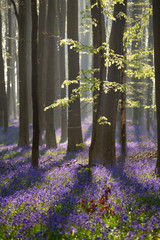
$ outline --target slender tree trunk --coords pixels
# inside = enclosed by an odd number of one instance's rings
[[[8,27],[6,24],[7,40],[7,51],[8,55],[7,62],[7,94],[8,110],[8,120],[10,119],[11,111],[11,105],[10,107],[11,103],[11,89],[10,87],[12,79],[11,79],[12,63],[12,47],[11,43],[12,39],[11,41],[12,33],[12,20],[11,5],[10,1],[8,1],[9,5],[8,14]]]
[[[54,35],[56,36],[55,38],[56,42],[55,47],[55,52],[54,56],[56,60],[55,63],[55,68],[56,70],[54,74],[54,100],[56,100],[60,98],[61,96],[61,91],[60,74],[60,55],[57,47],[59,43],[59,25],[58,10],[58,6],[59,0],[55,0],[56,8],[55,18],[54,22],[55,26]],[[61,111],[60,106],[57,106],[54,110],[54,121],[55,129],[57,129],[61,127]]]
[[[29,131],[28,124],[29,126],[28,111],[28,91],[27,72],[27,62],[26,58],[27,54],[26,37],[27,39],[26,32],[27,21],[26,10],[26,4],[28,0],[20,0],[19,3],[19,22],[18,20],[19,28],[19,46],[18,50],[19,54],[19,92],[20,106],[19,115],[20,113],[19,119],[20,123],[19,136],[19,146],[22,146],[29,145]]]
[[[83,142],[82,137],[81,123],[80,102],[80,97],[77,97],[74,102],[70,103],[68,110],[68,142],[67,151],[76,151],[80,149],[81,148],[77,145]],[[71,39],[78,41],[78,0],[70,0],[68,1],[67,2],[67,30],[68,38]],[[68,62],[69,80],[75,80],[78,75],[79,71],[79,53],[74,50],[69,48],[68,51]],[[79,83],[69,84],[69,98],[70,100],[74,89],[79,87]]]
[[[38,53],[38,78],[39,84],[38,82],[39,101],[39,113],[40,117],[39,118],[40,130],[40,134],[39,138],[41,143],[42,143],[42,132],[45,126],[45,116],[44,112],[45,100],[46,82],[46,78],[47,60],[46,62],[47,56],[47,34],[46,29],[47,11],[47,6],[46,1],[42,0],[40,0],[39,4],[39,34]]]
[[[19,88],[19,60],[18,53],[16,53],[16,62],[17,76],[17,102],[16,102],[18,106],[20,101],[19,96],[19,91],[20,93]],[[21,115],[19,113],[19,107],[16,108],[17,112],[17,116]]]
[[[13,119],[15,120],[17,118],[16,103],[16,75],[15,71],[16,65],[15,66],[16,58],[16,40],[14,39],[12,42],[12,74],[11,72],[12,80],[12,100],[11,98],[12,105]],[[16,27],[15,21],[14,20],[14,30]],[[12,14],[12,20],[13,18],[13,12]],[[16,37],[14,33],[13,37],[14,35],[14,38]]]
[[[141,79],[143,78],[139,79],[138,79],[133,76],[132,78],[133,86],[132,84],[133,90],[133,100],[137,102],[139,106],[133,108],[133,122],[134,124],[138,124],[142,121],[143,115],[143,106],[142,108],[143,102],[143,95],[144,85],[142,88],[142,82],[145,82]],[[132,16],[134,21],[133,22],[134,25],[137,20],[137,17],[141,17],[140,16],[142,13],[142,8],[140,4],[139,5],[139,0],[133,0],[133,7],[132,12],[133,16]],[[142,45],[142,41],[137,42],[139,41],[136,39],[132,41],[132,50],[133,54],[139,50],[141,49]],[[136,60],[138,65],[138,61],[140,60]]]
[[[79,5],[80,11],[79,9],[80,15],[80,25],[79,36],[81,44],[88,46],[91,45],[91,28],[89,28],[89,23],[91,27],[91,22],[87,19],[90,17],[88,17],[85,19],[84,20],[83,12],[87,11],[86,10],[86,5],[89,5],[89,1],[88,4],[85,0],[81,1],[83,0],[79,1]],[[90,60],[91,55],[89,51],[86,48],[84,51],[83,49],[80,53],[81,58],[80,65],[81,70],[86,71],[90,69],[91,69],[91,65]],[[81,118],[84,119],[88,116],[88,114],[91,110],[92,109],[91,104],[85,102],[81,102]],[[90,91],[84,91],[86,92],[82,93],[82,98],[87,98],[91,95]],[[82,84],[86,82],[84,81],[80,82],[82,83]],[[87,14],[88,15],[89,15],[88,11]],[[81,13],[82,11],[82,15]]]
[[[65,38],[65,31],[66,13],[66,1],[64,0],[60,0],[59,3],[59,24],[60,34],[60,38],[63,39]],[[67,107],[62,107],[61,110],[61,142],[65,142],[67,139]],[[65,61],[65,46],[61,46],[60,49],[60,80],[61,84],[63,83],[66,78]],[[61,88],[61,99],[65,98],[66,96],[66,86],[63,88]]]
[[[48,13],[47,24],[48,44],[48,60],[47,65],[48,63],[47,70],[47,74],[46,93],[46,106],[47,106],[51,105],[54,101],[55,78],[57,69],[55,68],[57,59],[56,61],[55,55],[56,56],[55,50],[56,46],[55,30],[56,8],[56,1],[50,0],[48,2]],[[54,125],[54,109],[50,108],[52,109],[47,110],[46,113],[46,146],[50,148],[53,147],[53,148],[57,147],[55,130]]]
[[[4,70],[4,63],[2,51],[2,23],[1,10],[0,13],[0,115],[2,118],[0,122],[0,126],[1,125],[3,124],[5,133],[8,129],[8,114],[7,101],[7,97],[5,89],[5,85]]]
[[[91,145],[89,151],[89,164],[90,168],[93,164],[100,164],[106,166],[115,164],[115,141],[116,119],[118,102],[119,94],[112,89],[106,95],[103,87],[105,79],[105,73],[104,58],[102,57],[104,53],[102,52],[99,58],[100,76],[99,74],[100,84],[100,89],[98,98],[97,103],[95,106],[97,111],[96,112],[93,119],[93,127]],[[118,15],[120,11],[126,13],[126,2],[125,0],[124,5],[119,3],[115,4],[114,9],[114,16],[117,20],[112,22],[112,26],[111,30],[110,41],[109,40],[110,49],[114,51],[114,53],[122,55],[123,51],[123,36],[125,21],[123,17],[119,18]],[[99,9],[97,15],[99,28],[97,26],[97,37],[101,36],[100,42],[95,46],[99,46],[103,43],[104,27],[103,28],[104,22],[102,12],[101,13],[100,0],[98,4]],[[108,70],[108,81],[111,82],[113,81],[120,84],[120,71],[117,67],[116,64],[112,64]],[[97,120],[101,117],[107,118],[111,125],[105,124],[100,125]],[[95,1],[91,1],[91,5],[95,3]],[[93,40],[93,41],[95,45],[95,40]],[[96,9],[97,7],[92,8]],[[92,16],[93,19],[93,13]]]
[[[149,30],[148,45],[148,50],[152,50],[153,48],[153,16],[150,15],[149,18],[149,25],[148,32]],[[149,78],[147,78],[148,87],[147,88],[147,106],[151,106],[152,104],[152,98],[153,98],[152,94],[153,88],[153,81]],[[147,124],[146,122],[147,128],[148,133],[150,130],[150,126],[152,119],[152,110],[151,108],[147,108],[146,112],[146,116]],[[149,60],[150,62],[149,61],[150,66],[153,66],[153,57],[151,53],[149,55]],[[151,0],[150,0],[150,4],[151,4]]]
[[[7,92],[8,96],[7,97],[8,107],[8,111],[9,119],[11,115],[13,119],[16,119],[16,95],[15,86],[16,82],[15,67],[16,49],[16,21],[15,17],[10,0],[8,0],[9,7],[11,7],[8,10],[8,31],[7,38],[8,36],[7,42],[8,46],[8,50],[7,73]]]
[[[156,100],[157,118],[157,139],[158,147],[157,158],[156,169],[159,176],[160,174],[160,1],[158,0],[153,0],[153,22],[154,40],[154,53],[155,71],[155,78],[156,96]]]
[[[120,127],[121,131],[121,154],[122,158],[125,158],[126,154],[126,106],[125,108],[126,102],[126,92],[122,92],[124,93],[121,93],[121,129]],[[122,68],[121,77],[121,83],[124,84],[125,84],[126,80],[125,82],[125,68]]]
[[[32,52],[32,33],[32,21],[31,4],[31,0],[27,0],[26,5],[26,15],[27,19],[26,32],[26,40],[27,54],[26,58],[27,68],[27,83],[28,91],[27,89],[28,95],[28,114],[29,124],[32,124],[33,114],[32,108],[33,110],[32,101],[32,82]]]
[[[38,80],[37,61],[37,35],[38,25],[37,6],[37,0],[33,0],[31,1],[32,19],[32,95],[33,113],[33,131],[32,150],[32,166],[34,167],[38,167],[39,149],[39,114],[38,95]]]

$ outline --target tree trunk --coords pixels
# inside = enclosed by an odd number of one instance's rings
[[[70,103],[68,110],[68,142],[67,151],[76,151],[80,149],[80,145],[79,147],[78,144],[81,144],[83,140],[82,139],[81,121],[80,104],[80,97],[78,96],[75,100],[74,102]],[[73,40],[78,41],[78,0],[70,0],[68,1],[67,2],[67,28],[68,38]],[[68,51],[68,62],[69,80],[75,80],[78,75],[79,71],[79,53],[74,50],[69,48]],[[70,84],[68,87],[69,91],[69,98],[70,100],[74,89],[79,88],[79,83]]]
[[[93,164],[100,164],[106,166],[115,164],[116,155],[115,157],[115,141],[116,119],[119,94],[112,89],[105,95],[103,84],[106,79],[105,75],[106,73],[104,63],[104,57],[103,59],[104,52],[100,52],[99,61],[100,73],[99,71],[100,86],[99,95],[96,101],[96,112],[93,119],[93,127],[91,145],[89,151],[89,164],[90,168]],[[114,51],[115,54],[123,55],[123,36],[125,21],[124,17],[118,18],[119,11],[126,13],[126,2],[125,0],[124,5],[119,3],[115,4],[114,9],[114,16],[117,20],[112,22],[111,34],[109,43],[110,49]],[[94,46],[100,46],[104,41],[104,17],[103,17],[100,5],[100,0],[98,4],[99,8],[97,10],[96,7],[92,8],[92,18],[94,18],[93,11],[97,11],[99,12],[95,15],[98,20],[98,25],[96,35],[98,39],[99,35],[101,37],[99,41],[95,41],[93,38]],[[116,64],[112,64],[108,70],[108,81],[113,82],[120,83],[120,71],[117,67]],[[107,118],[111,125],[105,123],[100,125],[98,121],[101,116]],[[92,0],[91,3],[92,4],[96,3]],[[93,34],[95,34],[94,29],[93,30]],[[95,59],[94,64],[95,66]]]
[[[125,158],[126,154],[126,106],[125,108],[126,102],[126,92],[122,92],[124,93],[121,93],[121,127],[120,125],[121,133],[121,155],[122,159]],[[124,84],[125,84],[126,80],[125,82],[125,68],[122,68],[121,77],[121,83]]]
[[[12,7],[11,9],[11,5],[10,0],[8,0],[8,4],[10,8],[8,10],[8,29],[7,38],[8,36],[7,43],[8,47],[7,51],[8,51],[7,70],[7,94],[8,110],[8,114],[9,120],[11,116],[14,119],[16,119],[16,95],[15,86],[16,82],[15,67],[16,49],[16,21],[14,13]]]
[[[28,91],[27,72],[27,62],[26,55],[27,57],[26,37],[27,39],[26,32],[27,21],[26,10],[26,5],[28,0],[20,0],[19,3],[19,22],[18,20],[19,28],[19,46],[18,50],[19,54],[19,89],[20,109],[20,115],[19,119],[20,123],[19,136],[19,146],[22,146],[29,145],[29,130],[28,125],[29,121],[28,116]]]
[[[152,100],[153,98],[152,94],[153,88],[153,81],[149,78],[147,78],[148,87],[147,88],[147,106],[149,106],[149,108],[147,108],[146,112],[146,116],[147,124],[146,122],[147,128],[148,133],[150,130],[150,126],[152,119],[152,109],[150,108],[152,104]],[[152,50],[153,48],[153,17],[151,14],[149,17],[149,26],[148,31],[149,31],[148,35],[149,33],[148,42],[148,50]],[[150,66],[153,66],[153,57],[151,53],[149,55],[149,60],[150,62],[149,61]],[[151,4],[151,0],[150,0],[150,4]]]
[[[11,83],[11,79],[12,63],[12,53],[11,40],[12,42],[11,38],[13,37],[12,34],[12,18],[11,9],[11,5],[10,1],[8,1],[9,5],[8,14],[8,27],[6,24],[7,40],[7,55],[8,53],[7,60],[7,95],[8,111],[8,120],[10,119],[11,111],[10,107],[11,103],[11,89],[10,87]]]
[[[80,43],[87,46],[91,45],[91,37],[92,39],[91,30],[91,21],[87,20],[90,18],[88,17],[84,19],[84,17],[82,13],[86,11],[86,6],[88,5],[89,7],[89,2],[84,1],[86,0],[81,1],[83,0],[79,1],[79,5],[80,11],[79,9],[80,15],[80,29],[79,33]],[[89,51],[90,50],[85,49],[80,52],[80,70],[86,71],[92,68],[90,59],[92,56]],[[81,102],[81,118],[84,119],[88,116],[91,111],[92,107],[90,103],[85,102]],[[86,91],[82,93],[82,98],[89,98],[91,95],[91,91]],[[85,81],[81,81],[82,84],[86,82]],[[87,15],[89,15],[89,14],[87,11]],[[90,23],[90,28],[89,26]]]
[[[66,1],[64,0],[60,0],[59,3],[59,22],[60,38],[63,39],[65,38],[65,30],[66,12]],[[61,107],[61,142],[65,142],[67,139],[67,107]],[[63,83],[66,78],[65,63],[65,46],[61,46],[60,49],[60,80],[61,84]],[[66,86],[63,88],[61,88],[61,99],[65,98],[66,96]]]
[[[16,66],[15,64],[16,60],[16,40],[14,39],[12,42],[12,72],[11,76],[12,80],[12,100],[11,98],[12,106],[13,118],[14,120],[17,119],[16,101],[17,96],[16,95],[16,74],[15,70]],[[12,31],[14,31],[16,27],[16,24],[15,19],[13,19],[14,18],[16,17],[13,16],[13,12],[12,14],[12,22],[13,21],[14,23]],[[12,37],[16,38],[16,34],[14,32],[12,36],[14,36]]]
[[[31,1],[32,19],[32,96],[33,114],[33,131],[32,150],[32,166],[34,167],[38,167],[39,149],[39,114],[38,95],[38,81],[37,62],[37,35],[38,25],[37,6],[37,0],[33,0]]]
[[[17,105],[18,105],[20,101],[19,94],[20,90],[19,92],[19,60],[18,53],[16,53],[16,63],[17,77]],[[19,107],[17,107],[16,111],[17,109],[17,116],[19,116]]]
[[[101,103],[103,95],[104,95],[103,90],[103,82],[106,81],[106,69],[104,63],[104,55],[105,51],[102,49],[98,54],[94,54],[94,69],[99,69],[100,67],[100,72],[96,71],[94,74],[94,79],[98,80],[100,84],[100,90],[94,89],[93,95],[94,99],[93,114],[93,123],[92,134],[91,145],[89,151],[89,164],[90,168],[93,164],[98,163],[100,163],[101,153],[103,149],[99,149],[99,152],[98,150],[98,146],[102,129],[103,127],[104,129],[104,125],[99,125],[98,120],[103,113],[102,112],[102,108]],[[102,46],[102,43],[106,41],[105,28],[104,15],[103,17],[102,9],[100,1],[98,1],[98,6],[94,6],[91,10],[92,19],[97,22],[97,26],[93,25],[93,43],[94,49],[96,49],[101,46]],[[91,6],[95,4],[97,0],[91,0]],[[96,156],[94,158],[94,152],[95,152],[98,151]],[[97,98],[94,97],[97,96]]]
[[[55,39],[55,50],[54,57],[56,60],[54,65],[56,70],[54,74],[54,101],[55,101],[61,97],[61,91],[60,74],[60,55],[57,47],[59,44],[59,25],[58,10],[58,6],[59,0],[55,0],[56,8],[56,12],[54,22],[55,25],[54,34],[56,36]],[[61,127],[61,111],[60,106],[57,106],[54,110],[54,121],[55,129],[57,129]]]
[[[46,1],[42,0],[40,0],[39,4],[39,33],[38,52],[38,78],[39,84],[38,82],[39,101],[39,114],[40,134],[39,139],[42,144],[42,132],[45,126],[45,117],[44,110],[45,100],[46,82],[46,78],[47,60],[46,62],[47,56],[47,39],[46,26],[47,14],[47,10]]]
[[[138,79],[133,76],[132,78],[133,86],[132,84],[133,90],[133,96],[132,96],[134,101],[138,103],[139,106],[137,107],[133,107],[133,122],[134,124],[138,124],[142,121],[143,115],[143,109],[142,104],[143,106],[143,101],[144,85],[141,84],[144,82],[142,78],[140,79]],[[132,15],[133,19],[133,26],[137,20],[137,17],[140,17],[142,13],[142,6],[140,5],[138,0],[134,0],[133,3]],[[135,38],[132,42],[132,52],[133,54],[137,52],[137,51],[141,49],[142,41],[140,41],[138,42],[135,35],[134,39]],[[137,61],[136,64],[138,65],[139,58],[133,61]],[[134,72],[134,69],[133,70]]]
[[[26,15],[27,19],[26,32],[26,40],[27,54],[26,58],[27,68],[27,76],[28,98],[28,114],[29,124],[32,124],[33,115],[32,96],[32,82],[31,84],[32,80],[32,52],[31,54],[32,50],[32,21],[31,4],[31,0],[27,0],[26,5]]]
[[[154,40],[154,54],[155,72],[155,78],[156,96],[156,100],[157,118],[157,139],[158,147],[157,158],[156,169],[159,176],[160,174],[160,66],[160,44],[160,1],[158,0],[153,0],[153,22]]]
[[[47,74],[46,93],[46,106],[53,104],[54,100],[54,99],[55,78],[57,69],[55,68],[56,64],[56,60],[55,55],[56,57],[55,50],[56,46],[55,29],[56,9],[56,1],[50,0],[48,2],[48,13],[47,24],[48,44],[48,60],[47,65],[48,63],[47,70]],[[58,147],[57,146],[56,141],[56,137],[54,125],[54,109],[51,108],[46,111],[46,146],[49,148],[53,147],[54,148]]]
[[[7,101],[7,97],[5,89],[5,85],[4,70],[4,63],[2,51],[2,23],[1,10],[0,12],[0,70],[1,68],[0,75],[0,117],[2,117],[1,122],[0,120],[1,126],[3,123],[4,129],[5,133],[8,129],[8,114]]]

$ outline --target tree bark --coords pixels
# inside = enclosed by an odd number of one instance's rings
[[[116,162],[115,149],[115,141],[116,119],[119,94],[112,89],[106,94],[105,94],[103,85],[106,80],[106,70],[104,64],[104,52],[101,52],[99,58],[99,63],[97,60],[100,70],[98,78],[100,79],[100,89],[98,93],[99,95],[96,101],[96,104],[94,108],[96,111],[94,114],[93,123],[93,127],[91,145],[89,151],[89,167],[95,164],[98,164],[106,166],[112,165]],[[123,51],[123,36],[125,21],[124,17],[118,18],[119,11],[126,13],[126,2],[125,0],[124,5],[119,3],[115,4],[114,9],[114,16],[117,20],[112,22],[111,34],[109,43],[110,49],[114,51],[114,53],[122,55]],[[95,18],[93,14],[93,9],[95,9],[94,11],[97,11],[96,15],[98,20],[98,24],[96,36],[98,37],[101,36],[99,42],[94,39],[93,38],[94,46],[101,46],[104,41],[104,18],[101,11],[100,0],[98,3],[98,11],[96,7],[92,8],[92,18]],[[121,83],[120,75],[120,71],[117,67],[116,64],[112,64],[108,69],[108,81],[112,82]],[[100,125],[98,122],[98,119],[103,116],[108,119],[111,125],[105,124]],[[96,0],[92,0],[90,4],[94,4]],[[94,66],[95,64],[95,58],[94,60]],[[93,33],[94,35],[94,28]]]
[[[144,87],[142,84],[142,82],[144,82],[142,78],[140,79],[138,79],[133,76],[131,81],[133,82],[133,86],[132,84],[133,90],[133,97],[132,95],[133,100],[137,102],[140,106],[138,107],[133,107],[133,123],[135,124],[139,124],[142,120],[144,111],[143,110],[143,106],[142,108],[143,102],[143,93]],[[140,5],[138,0],[134,0],[133,3],[132,15],[133,19],[133,26],[137,20],[137,15],[139,18],[142,13],[142,9],[141,5]],[[142,41],[137,42],[139,41],[136,39],[134,39],[132,42],[132,52],[133,54],[139,50],[141,49]],[[137,63],[138,65],[138,61],[140,60],[136,59]],[[136,36],[134,37],[136,38]],[[134,72],[134,69],[133,70]]]
[[[32,150],[32,166],[36,168],[38,167],[39,149],[39,113],[38,94],[38,80],[37,61],[37,35],[38,25],[37,6],[37,0],[33,0],[31,1],[32,19],[32,96],[33,114],[33,131]]]
[[[47,70],[47,74],[46,93],[46,106],[53,104],[54,100],[54,99],[55,78],[57,69],[55,68],[56,64],[56,55],[55,50],[56,46],[55,29],[56,9],[56,1],[50,0],[48,2],[48,13],[47,24],[48,44],[48,60],[47,65],[48,63]],[[53,147],[53,149],[57,147],[55,130],[54,125],[54,109],[51,108],[46,111],[46,146],[49,148]]]
[[[60,54],[58,50],[59,40],[59,25],[58,10],[58,6],[59,0],[55,0],[56,8],[56,12],[54,22],[55,26],[54,33],[55,39],[55,43],[54,58],[56,59],[55,64],[55,68],[56,70],[54,74],[54,99],[55,101],[60,98],[61,94],[61,90],[60,75]],[[61,126],[61,111],[60,106],[57,106],[54,110],[54,121],[55,129],[59,129]]]
[[[102,149],[98,153],[97,151],[97,155],[94,159],[94,153],[96,150],[98,142],[100,137],[99,135],[99,131],[103,126],[98,124],[98,118],[100,117],[101,113],[101,99],[103,92],[103,83],[106,79],[106,69],[104,63],[104,55],[105,51],[102,49],[98,54],[94,54],[93,58],[94,68],[95,69],[99,69],[100,67],[100,72],[96,71],[94,74],[94,79],[99,80],[100,84],[100,88],[99,90],[94,88],[93,97],[94,97],[93,116],[93,123],[92,134],[91,145],[89,149],[89,165],[90,167],[98,161],[99,163],[100,152]],[[96,21],[97,22],[97,26],[93,25],[93,45],[94,49],[96,49],[100,46],[102,46],[102,43],[105,42],[106,38],[105,32],[104,17],[102,13],[102,10],[101,5],[99,0],[98,2],[98,6],[94,6],[91,10],[92,19]],[[95,4],[97,0],[91,0],[91,6]],[[96,94],[99,97],[95,98]]]
[[[42,132],[45,127],[45,117],[44,110],[45,102],[46,82],[46,78],[47,60],[46,62],[47,56],[47,28],[46,30],[47,23],[46,25],[47,19],[47,10],[46,1],[42,0],[40,0],[39,5],[39,33],[38,52],[38,79],[39,83],[38,83],[39,103],[39,118],[40,130],[39,139],[42,144]]]
[[[19,120],[20,124],[19,133],[19,140],[18,145],[21,146],[29,145],[29,131],[28,124],[29,126],[28,111],[28,91],[27,72],[27,58],[26,60],[27,52],[26,41],[27,37],[26,32],[27,21],[26,10],[26,5],[28,0],[20,0],[19,3],[19,13],[18,17],[19,31],[19,45],[18,49],[19,55],[19,93],[20,105]]]
[[[12,49],[11,45],[12,29],[12,23],[11,8],[11,4],[9,0],[8,18],[8,27],[6,24],[7,40],[7,51],[8,55],[7,60],[7,94],[8,110],[8,120],[10,119],[11,109],[10,110],[11,96],[10,97],[11,90],[10,86],[11,84],[11,80],[12,82],[11,78],[12,64]]]
[[[149,33],[147,34],[149,34],[148,41],[148,50],[153,50],[153,17],[151,14],[149,17],[149,25],[148,29]],[[147,107],[148,105],[150,107],[152,104],[153,95],[152,97],[153,86],[153,81],[149,78],[147,78],[148,87],[147,88]],[[148,133],[150,130],[150,126],[152,119],[152,110],[151,108],[147,108],[146,112],[146,116],[147,124],[146,122],[147,128]],[[150,62],[149,61],[150,66],[153,66],[153,56],[150,52],[149,56],[149,60]],[[151,0],[150,1],[150,6],[151,4]]]
[[[155,79],[156,97],[156,101],[157,119],[157,142],[158,146],[157,153],[157,157],[156,170],[158,175],[160,175],[160,66],[159,68],[160,64],[160,1],[158,0],[153,0],[153,22],[154,40],[154,55],[155,73]]]
[[[66,1],[64,0],[59,0],[59,22],[60,38],[63,39],[65,38],[65,31],[66,13]],[[67,139],[67,107],[61,107],[61,142],[65,142]],[[60,80],[61,84],[63,83],[66,78],[65,60],[65,46],[61,46],[60,49]],[[61,99],[66,98],[66,86],[63,87],[65,88],[61,88]]]
[[[33,114],[32,97],[32,78],[32,44],[32,21],[31,4],[31,0],[27,0],[26,5],[26,15],[27,19],[26,32],[26,41],[27,53],[26,57],[27,69],[27,83],[28,91],[27,89],[28,94],[28,98],[27,96],[28,102],[28,114],[29,124],[32,124]]]
[[[120,125],[121,133],[121,155],[122,159],[124,159],[126,155],[126,106],[125,108],[126,102],[126,91],[122,93],[121,94],[121,127]],[[124,84],[125,84],[126,80],[125,82],[125,68],[122,68],[121,77],[121,83]]]
[[[16,90],[16,74],[15,70],[16,66],[15,64],[16,60],[16,39],[15,41],[16,35],[15,31],[16,27],[16,20],[14,15],[13,14],[13,10],[12,13],[12,20],[13,22],[12,35],[14,38],[14,40],[12,42],[12,70],[11,74],[12,78],[12,101],[11,99],[12,104],[12,108],[13,118],[14,120],[17,119],[17,110],[16,103],[17,99]]]
[[[41,0],[39,2],[39,27],[38,46],[38,91],[39,111],[39,125],[40,129],[39,134],[39,140],[41,144],[42,142],[42,136],[43,130],[45,127],[45,116],[44,109],[45,105],[46,87],[46,83],[47,63],[46,58],[47,60],[47,2],[48,2]]]
[[[7,93],[8,111],[8,118],[9,120],[11,116],[14,119],[16,119],[16,95],[15,86],[16,82],[15,67],[16,49],[16,21],[15,17],[10,0],[8,0],[8,7],[9,5],[8,14],[8,20],[7,39],[7,50],[8,54],[7,65]]]
[[[7,97],[5,89],[5,85],[4,70],[4,63],[2,51],[2,23],[1,10],[0,13],[0,70],[1,68],[0,75],[0,116],[2,119],[0,121],[0,125],[3,125],[4,127],[4,131],[7,132],[8,130],[8,114],[7,101]]]
[[[80,14],[86,11],[86,7],[87,5],[90,6],[89,1],[87,1],[83,0],[79,1],[79,5],[80,11],[79,9],[80,15],[80,28],[79,32],[80,43],[84,45],[89,46],[91,45],[91,39],[92,37],[91,32],[92,30],[91,25],[91,21],[88,20],[89,17],[88,16],[85,20],[83,14]],[[92,68],[91,63],[91,59],[92,55],[90,53],[87,49],[80,51],[81,60],[80,63],[80,70],[86,71]],[[92,106],[90,103],[82,102],[81,103],[81,118],[83,119],[87,118],[90,112],[91,112]],[[89,90],[82,93],[82,98],[88,98],[93,94]],[[81,81],[82,84],[86,82],[85,81]],[[91,13],[87,12],[87,16],[88,15]]]
[[[67,151],[76,151],[80,149],[82,149],[77,145],[82,143],[83,142],[82,137],[81,122],[80,101],[80,97],[78,96],[75,100],[74,102],[70,103],[68,110],[68,142]],[[73,40],[78,41],[78,0],[70,0],[68,1],[67,2],[67,28],[68,38]],[[78,75],[79,71],[79,53],[74,50],[69,48],[68,51],[68,62],[69,80],[75,80]],[[71,99],[71,96],[73,92],[73,90],[79,87],[79,83],[70,84],[68,87],[69,91],[69,99]]]

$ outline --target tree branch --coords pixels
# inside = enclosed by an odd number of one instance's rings
[[[10,1],[12,4],[14,8],[15,15],[18,23],[19,25],[19,16],[16,5],[14,0],[10,0]]]

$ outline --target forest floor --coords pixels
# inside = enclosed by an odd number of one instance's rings
[[[129,122],[127,126],[127,157],[125,162],[121,162],[119,157],[120,145],[116,142],[117,152],[117,163],[114,167],[105,168],[101,166],[94,166],[90,175],[88,169],[88,149],[90,142],[91,126],[91,122],[89,121],[83,124],[84,147],[83,152],[66,154],[66,143],[59,143],[57,149],[46,149],[44,144],[40,146],[39,170],[34,170],[31,166],[31,147],[23,148],[17,146],[18,138],[18,126],[16,121],[11,125],[6,135],[0,127],[0,240],[13,239],[47,239],[51,240],[66,239],[83,240],[124,239],[160,239],[160,178],[157,178],[154,172],[156,161],[156,143],[146,135],[145,126],[141,125],[134,126]],[[60,132],[58,129],[57,134],[59,140]]]

